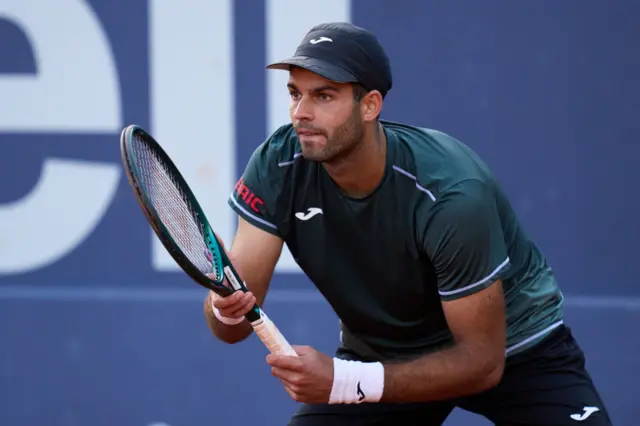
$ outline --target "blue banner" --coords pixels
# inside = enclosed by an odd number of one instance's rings
[[[320,4],[290,0],[194,0],[175,2],[164,0],[50,0],[43,2],[4,0],[0,5],[0,213],[0,422],[1,426],[55,425],[188,426],[255,423],[283,426],[296,407],[263,362],[267,351],[254,336],[233,347],[218,342],[207,329],[202,312],[204,291],[186,278],[153,235],[132,194],[120,164],[119,133],[126,125],[136,123],[155,135],[184,172],[215,227],[230,245],[237,220],[225,202],[253,150],[276,126],[287,121],[286,73],[263,69],[266,63],[289,55],[308,28],[322,21],[351,21],[375,32],[391,57],[395,84],[384,105],[383,118],[443,130],[468,144],[482,156],[500,178],[530,236],[540,245],[556,272],[567,301],[567,320],[585,349],[589,365],[618,425],[631,425],[639,413],[634,395],[624,389],[638,374],[640,341],[625,331],[639,328],[640,291],[635,276],[640,207],[633,185],[640,177],[634,165],[640,155],[638,110],[640,57],[637,53],[639,2],[554,2],[485,1],[481,3],[362,0],[327,0]],[[338,342],[338,320],[285,250],[264,307],[294,344],[310,344],[331,354]],[[448,424],[486,424],[484,419],[456,411]]]

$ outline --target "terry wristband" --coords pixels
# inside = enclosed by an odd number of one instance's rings
[[[349,361],[335,358],[333,359],[334,369],[334,379],[329,401],[330,404],[357,404],[365,402],[377,402],[381,399],[384,388],[384,368],[382,364],[378,362],[372,363],[367,363],[356,361]]]
[[[244,321],[245,317],[237,318],[231,318],[223,316],[213,304],[215,296],[216,297],[215,293],[210,293],[210,302],[212,310],[216,318],[221,322],[227,325],[236,325]]]

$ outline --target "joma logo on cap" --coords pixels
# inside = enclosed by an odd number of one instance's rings
[[[311,39],[310,42],[312,44],[316,44],[327,41],[329,42],[333,42],[333,40],[327,37],[322,36],[322,37],[317,38],[315,39]]]

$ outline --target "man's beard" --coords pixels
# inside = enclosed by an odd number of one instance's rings
[[[334,132],[331,138],[327,138],[325,145],[319,148],[309,145],[301,144],[303,157],[307,160],[331,164],[336,163],[346,158],[358,148],[364,136],[364,127],[360,119],[359,113],[359,109],[356,105],[347,120],[338,127]]]

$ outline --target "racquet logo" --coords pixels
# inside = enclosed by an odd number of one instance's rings
[[[235,191],[239,198],[249,207],[256,213],[261,213],[260,206],[264,205],[264,201],[255,194],[244,182],[241,177],[235,186]]]
[[[360,380],[357,384],[357,394],[359,398],[358,401],[360,402],[364,400],[365,399],[365,395],[361,388],[361,383]]]

